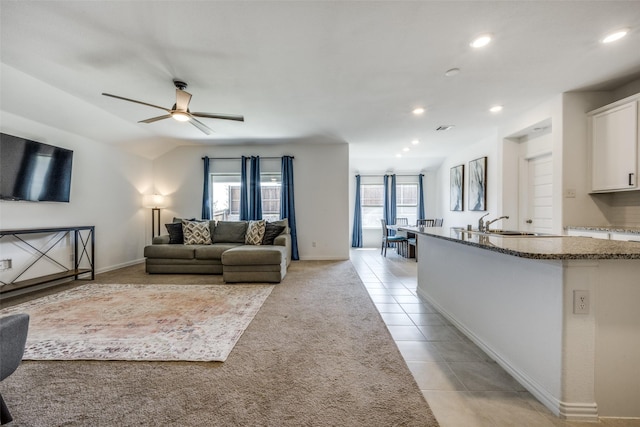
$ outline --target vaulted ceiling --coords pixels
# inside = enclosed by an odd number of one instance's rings
[[[449,153],[495,132],[496,127],[562,92],[589,89],[610,89],[640,76],[640,1],[4,1],[0,1],[1,110],[97,140],[120,145],[151,158],[178,144],[255,144],[294,141],[349,143],[351,156],[373,161],[385,158],[398,169],[418,170],[436,164]],[[175,103],[174,77],[186,81],[192,97],[190,110],[244,115],[245,122],[201,119],[216,132],[208,136],[186,123],[167,120],[146,124],[136,122],[165,113],[153,108],[102,96],[106,92],[169,108]],[[625,39],[606,45],[599,42],[606,33],[624,27],[632,29]],[[490,32],[493,41],[485,48],[475,49],[468,45],[475,36]],[[440,125],[456,125],[450,131],[435,131]],[[411,114],[415,106],[427,109],[423,115]],[[503,105],[501,113],[488,112],[492,105]],[[458,67],[459,74],[447,77],[445,71]]]

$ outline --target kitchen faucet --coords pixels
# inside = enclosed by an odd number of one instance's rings
[[[485,228],[485,226],[483,222],[483,218],[490,214],[489,213],[488,211],[487,213],[480,217],[478,221],[478,231],[483,232]]]
[[[499,217],[490,221],[486,221],[485,226],[485,232],[490,232],[490,224],[502,219],[509,219],[509,216],[502,216],[500,217]]]

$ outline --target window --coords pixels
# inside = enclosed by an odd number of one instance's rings
[[[384,218],[383,210],[384,200],[384,186],[381,184],[361,184],[361,198],[362,220],[362,225],[364,228],[369,227],[373,227],[380,228],[380,219]]]
[[[417,220],[418,190],[418,185],[413,183],[407,184],[407,183],[396,185],[396,217],[403,217],[408,218],[408,224],[416,224]]]
[[[212,204],[212,218],[216,220],[231,221],[235,221],[239,220],[240,209],[241,179],[240,174],[216,174],[211,174]],[[261,191],[263,219],[270,221],[276,221],[280,219],[281,174],[273,172],[261,173]]]
[[[384,218],[383,208],[384,204],[384,184],[361,184],[361,202],[362,224],[363,228],[380,228],[380,219]],[[396,217],[402,217],[407,218],[409,224],[416,224],[417,220],[418,190],[418,183],[396,183]]]
[[[212,219],[227,221],[239,220],[240,200],[240,174],[215,174],[211,174],[212,204]]]
[[[269,221],[276,221],[280,219],[280,207],[281,185],[281,173],[261,173],[261,188],[262,210],[262,218]]]

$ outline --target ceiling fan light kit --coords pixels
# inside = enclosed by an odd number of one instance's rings
[[[185,122],[190,120],[189,116],[187,114],[180,112],[175,112],[173,113],[172,114],[172,118],[173,118],[177,121],[181,122]]]
[[[163,110],[167,112],[167,114],[139,121],[139,123],[151,123],[168,118],[172,118],[177,121],[190,123],[207,135],[211,134],[212,130],[203,123],[196,119],[196,117],[239,121],[244,121],[244,117],[240,115],[217,114],[213,113],[195,112],[190,112],[189,105],[192,95],[184,90],[187,88],[187,83],[180,80],[174,79],[173,82],[176,88],[176,101],[171,109],[166,108],[152,104],[132,99],[106,93],[102,93],[102,95],[111,97]]]

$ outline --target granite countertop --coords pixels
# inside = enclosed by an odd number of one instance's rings
[[[476,232],[471,232],[458,228],[428,227],[400,227],[401,230],[433,237],[510,255],[525,258],[545,260],[624,259],[640,259],[640,242],[632,242],[597,239],[586,237],[554,236],[510,236],[488,235]]]
[[[569,230],[578,230],[595,231],[612,232],[634,234],[640,234],[640,227],[620,226],[567,226],[566,229]]]

